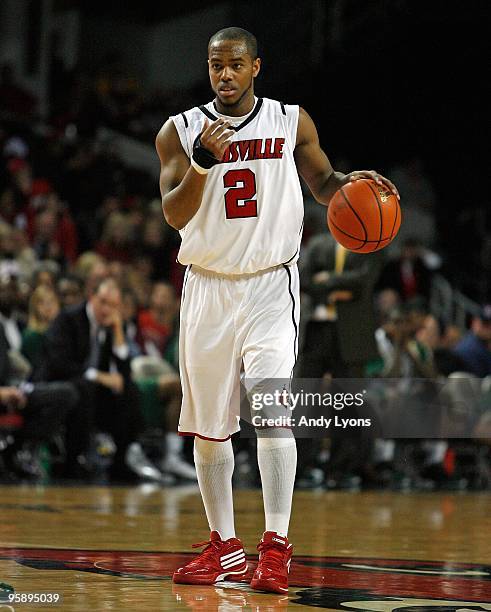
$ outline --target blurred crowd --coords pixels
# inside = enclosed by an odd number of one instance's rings
[[[0,477],[14,480],[23,478],[106,479],[117,482],[151,480],[168,485],[195,478],[190,441],[176,435],[181,392],[178,373],[179,303],[184,269],[176,261],[179,235],[164,223],[156,181],[144,172],[125,166],[112,146],[93,137],[99,123],[138,136],[154,135],[167,116],[187,105],[181,94],[178,109],[173,108],[172,96],[144,101],[136,83],[126,77],[113,57],[93,76],[64,71],[62,63],[52,64],[52,120],[47,124],[31,123],[36,102],[18,87],[7,66],[2,70],[0,141]],[[434,194],[417,159],[408,161],[390,174],[402,192],[405,220],[395,248],[364,256],[346,252],[325,232],[325,211],[306,196],[306,222],[300,262],[302,312],[296,377],[323,380],[341,378],[399,379],[409,381],[409,390],[401,392],[410,403],[418,401],[410,392],[412,379],[435,381],[454,375],[468,378],[477,398],[466,418],[472,422],[472,436],[464,439],[391,440],[360,437],[299,441],[298,487],[336,488],[383,487],[489,487],[489,409],[491,405],[491,307],[484,305],[465,330],[431,312],[433,274],[443,265],[435,244]],[[252,485],[259,483],[253,440],[236,437],[237,479]],[[410,228],[421,228],[416,239]]]
[[[333,432],[328,442],[301,440],[299,479],[301,486],[355,489],[361,486],[388,486],[430,489],[441,487],[456,489],[489,487],[491,472],[490,438],[491,396],[491,305],[483,305],[474,316],[468,315],[468,327],[460,328],[453,321],[440,319],[431,310],[431,296],[434,273],[425,248],[414,238],[404,239],[399,255],[388,256],[384,251],[362,256],[347,252],[327,234],[318,234],[304,247],[300,263],[300,274],[304,303],[300,353],[295,374],[300,378],[316,377],[324,387],[326,376],[336,390],[336,379],[370,379],[366,387],[377,387],[379,396],[371,401],[371,416],[378,420],[397,420],[398,439],[377,439],[376,434]],[[420,434],[406,440],[404,435],[421,429],[423,422],[430,440]],[[354,412],[350,417],[368,416]]]

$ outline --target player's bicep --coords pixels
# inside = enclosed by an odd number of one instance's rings
[[[327,156],[320,146],[317,130],[310,116],[302,109],[300,109],[296,145],[294,153],[295,160],[299,174],[305,181],[314,195],[319,191],[322,186],[333,172],[332,166]]]
[[[180,184],[189,168],[190,164],[189,160],[182,146],[173,121],[169,119],[160,130],[156,138],[155,142],[161,165],[159,182],[161,194],[163,196]]]

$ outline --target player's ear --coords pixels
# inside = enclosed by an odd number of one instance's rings
[[[260,58],[256,58],[253,62],[253,73],[252,73],[254,78],[259,74],[261,65],[261,60]]]

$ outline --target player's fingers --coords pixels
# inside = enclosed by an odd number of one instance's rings
[[[395,185],[388,179],[384,177],[381,177],[383,182],[398,199],[400,200],[400,195]]]
[[[393,183],[388,179],[375,171],[370,171],[371,175],[372,173],[372,178],[379,184],[384,185],[395,195],[400,199],[400,197],[397,189]]]
[[[362,171],[358,171],[351,173],[349,181],[353,181],[358,180],[362,178],[374,178],[372,172],[374,171],[364,170]]]
[[[231,140],[235,132],[234,130],[228,129],[224,129],[217,138],[217,141],[220,142]]]
[[[218,150],[219,148],[220,154],[220,158],[225,153],[226,149],[230,146],[231,140],[227,139],[228,140],[223,140],[218,142],[217,145]]]
[[[201,132],[201,136],[203,136],[205,134],[209,127],[209,122],[207,118],[205,118]]]
[[[202,136],[203,138],[207,138],[211,136],[221,125],[225,123],[225,120],[222,118],[220,118],[215,121],[210,123],[208,119],[205,119],[205,126],[206,126],[202,132]]]
[[[221,118],[211,124],[210,129],[210,135],[215,137],[219,134],[225,129],[227,129],[230,124],[231,123],[227,120]]]
[[[217,129],[213,132],[212,136],[217,140],[223,137],[223,135],[227,133],[230,129],[230,122],[226,122],[217,127]]]

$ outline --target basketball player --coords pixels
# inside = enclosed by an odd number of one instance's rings
[[[239,379],[242,366],[246,380],[289,379],[296,359],[299,312],[299,284],[297,262],[303,224],[303,200],[298,174],[304,179],[317,200],[325,206],[338,188],[354,178],[370,177],[397,193],[393,184],[371,170],[344,175],[334,171],[320,146],[314,122],[302,108],[254,95],[254,80],[261,69],[254,35],[235,27],[221,30],[211,37],[208,48],[209,74],[215,100],[170,118],[162,127],[155,141],[161,164],[160,184],[164,217],[169,224],[180,231],[182,240],[178,260],[187,267],[182,296],[180,339],[180,368],[183,396],[179,427],[181,435],[194,435],[194,456],[200,489],[211,533],[210,540],[199,545],[207,547],[198,557],[174,573],[175,583],[212,584],[225,578],[240,579],[247,571],[244,549],[235,533],[232,495],[233,451],[230,437],[239,429]],[[292,549],[287,537],[296,467],[296,445],[291,429],[274,436],[274,430],[257,429],[257,453],[262,483],[266,528],[258,547],[261,556],[250,585],[255,589],[283,593],[287,591]]]

